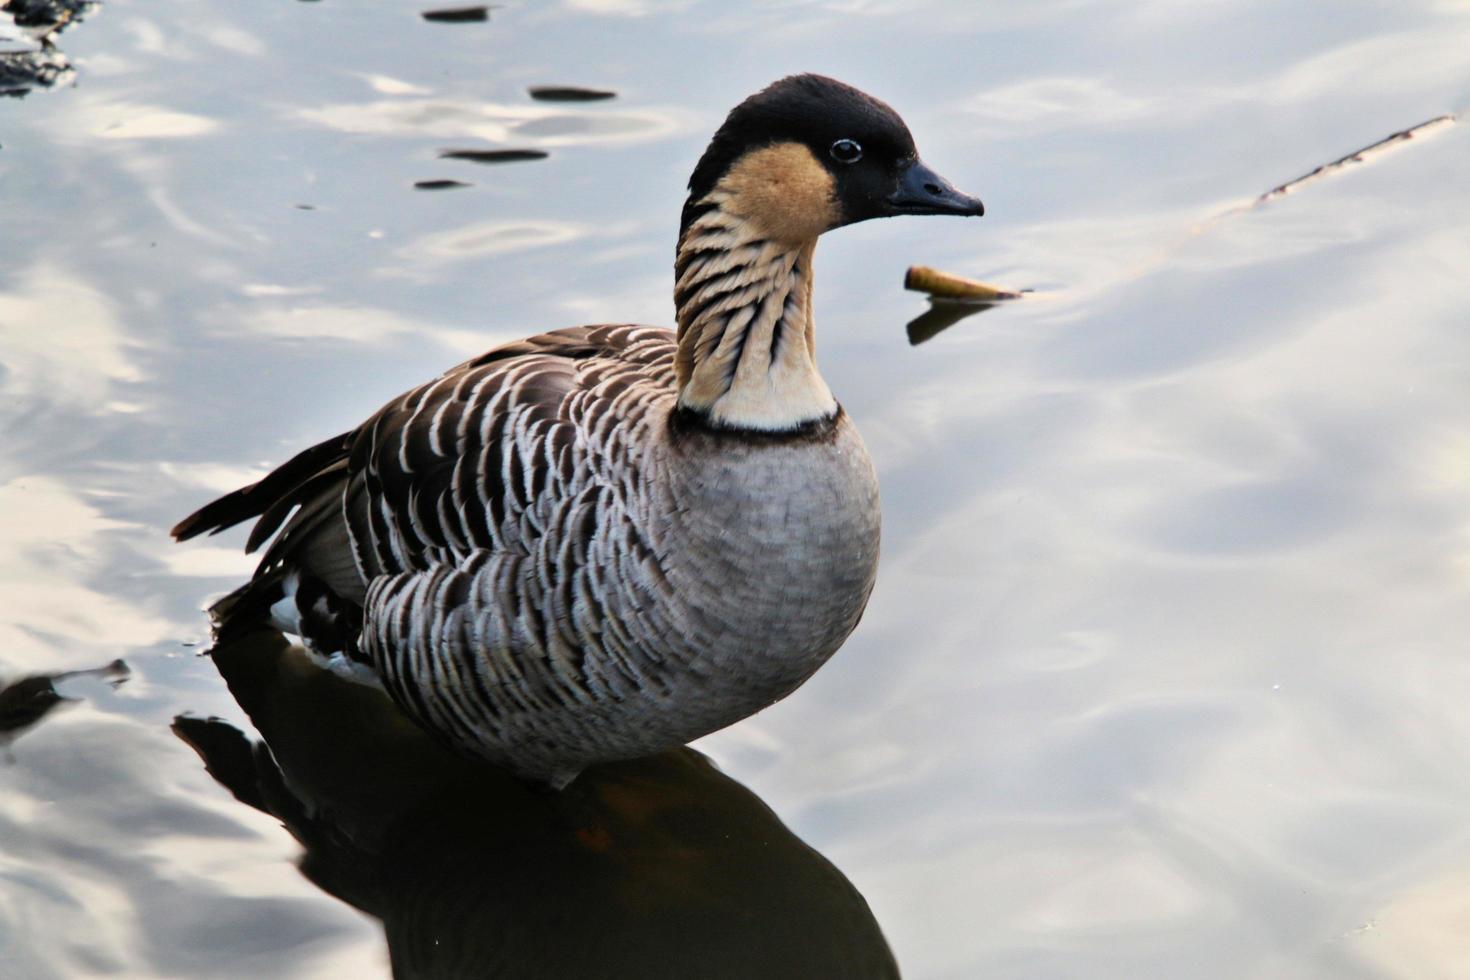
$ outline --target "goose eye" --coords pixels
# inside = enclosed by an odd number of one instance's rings
[[[831,145],[830,152],[831,156],[837,161],[844,164],[853,164],[862,158],[862,148],[857,142],[851,139],[844,138],[836,141]]]

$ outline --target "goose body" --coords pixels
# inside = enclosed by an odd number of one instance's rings
[[[392,401],[360,427],[306,450],[259,482],[209,504],[173,529],[179,539],[258,517],[249,548],[272,541],[253,580],[230,599],[236,615],[263,610],[339,670],[380,684],[421,726],[452,745],[558,787],[591,762],[641,756],[676,746],[732,723],[791,693],[834,653],[857,624],[874,583],[879,545],[879,487],[862,439],[817,372],[811,307],[811,259],[818,234],[854,220],[900,213],[982,214],[980,203],[957,192],[918,160],[906,128],[888,106],[832,79],[806,75],[778,81],[733,110],[694,172],[680,232],[675,289],[679,330],[611,324],[555,331],[495,349]]]

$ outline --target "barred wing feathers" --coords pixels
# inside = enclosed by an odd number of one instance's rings
[[[455,605],[459,591],[428,590],[428,582],[462,581],[445,570],[467,568],[496,581],[508,575],[497,565],[510,557],[534,560],[536,582],[565,590],[586,558],[589,541],[624,508],[627,496],[639,485],[640,450],[650,438],[649,428],[673,402],[673,334],[660,328],[619,325],[558,330],[497,348],[394,400],[357,429],[308,449],[257,483],[215,501],[181,522],[172,533],[180,540],[258,517],[249,545],[252,551],[275,533],[256,578],[297,566],[319,576],[341,597],[363,606],[371,633],[396,645],[426,628],[435,611],[421,602]],[[518,601],[529,621],[539,617],[531,603]],[[548,609],[543,619],[552,624],[562,617]]]

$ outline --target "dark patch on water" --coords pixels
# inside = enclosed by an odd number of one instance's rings
[[[457,8],[445,8],[420,12],[422,17],[425,21],[444,23],[468,23],[485,22],[489,20],[492,7],[486,6],[470,6]]]
[[[70,23],[78,21],[93,10],[98,4],[92,0],[9,0],[0,6],[0,10],[10,14],[17,26],[24,28],[39,28],[48,33],[56,31]]]
[[[23,734],[36,726],[55,708],[66,703],[75,703],[78,699],[65,696],[56,689],[55,682],[90,677],[109,680],[115,688],[125,682],[132,673],[123,660],[119,659],[99,668],[26,676],[7,683],[0,682],[0,747],[7,747]]]
[[[560,102],[587,102],[608,100],[616,97],[616,93],[612,91],[570,86],[533,86],[528,89],[530,97],[539,101]]]
[[[453,159],[485,164],[527,161],[545,159],[550,156],[546,151],[530,149],[479,150],[474,149],[450,149],[441,151],[438,155],[440,159]]]

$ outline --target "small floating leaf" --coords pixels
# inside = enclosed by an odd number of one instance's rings
[[[442,190],[469,187],[474,185],[451,179],[428,179],[414,182],[414,187],[419,190]]]
[[[569,86],[533,86],[528,89],[531,98],[543,101],[564,102],[580,102],[605,100],[614,98],[616,93],[611,91]]]
[[[525,149],[483,150],[473,149],[450,149],[441,151],[438,155],[440,159],[454,159],[486,164],[546,159],[550,155],[542,150]]]
[[[421,12],[422,18],[428,21],[446,23],[461,23],[482,22],[489,21],[490,6],[470,6],[468,7],[435,9]]]

